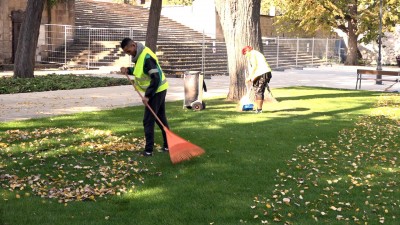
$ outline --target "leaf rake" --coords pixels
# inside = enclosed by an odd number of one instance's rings
[[[175,164],[188,160],[194,157],[199,156],[206,152],[200,147],[196,145],[185,140],[171,131],[164,125],[150,106],[146,103],[145,105],[151,112],[157,120],[161,125],[166,134],[168,145],[170,158],[172,163]],[[131,83],[138,94],[143,100],[143,95],[139,92],[134,84],[134,82],[130,79],[129,75],[125,74],[128,79]]]

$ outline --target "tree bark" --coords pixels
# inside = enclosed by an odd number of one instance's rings
[[[25,78],[34,78],[35,55],[37,46],[42,14],[46,0],[28,0],[26,9],[25,14],[24,22],[22,23],[21,30],[19,36],[18,45],[16,51],[16,56],[14,66],[14,77]]]
[[[247,68],[247,62],[241,51],[243,47],[248,45],[261,52],[263,52],[262,45],[260,23],[260,4],[261,0],[215,0],[216,7],[222,27],[227,48],[228,62],[230,81],[230,87],[227,99],[236,101],[241,99],[245,92],[245,75]]]
[[[146,39],[145,45],[149,48],[154,52],[156,52],[157,46],[158,33],[160,17],[161,13],[162,5],[162,0],[152,0],[151,3],[147,28]]]
[[[345,63],[345,65],[358,65],[358,43],[357,41],[358,37],[352,29],[349,29],[349,33],[348,34],[349,38],[348,42],[347,57]]]
[[[358,41],[357,28],[357,24],[358,22],[356,18],[357,16],[357,5],[355,4],[351,6],[350,7],[350,13],[351,17],[347,20],[348,24],[347,30],[348,40],[348,44],[347,57],[345,63],[345,65],[358,65]]]

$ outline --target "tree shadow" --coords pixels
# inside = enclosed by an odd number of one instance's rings
[[[298,91],[307,90],[330,90],[335,91],[339,90],[343,92],[344,93],[315,94],[296,96],[280,97],[276,97],[276,98],[279,102],[283,101],[294,100],[301,100],[316,99],[331,98],[352,97],[379,96],[383,94],[381,92],[363,91],[361,90],[357,91],[344,89],[324,88],[320,88],[306,87],[300,86],[302,87],[281,88],[283,89],[298,90]]]
[[[297,108],[292,108],[284,109],[276,110],[268,111],[272,113],[281,112],[287,112],[306,111],[310,110],[310,108],[295,107]]]

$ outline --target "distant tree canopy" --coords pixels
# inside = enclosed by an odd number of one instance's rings
[[[372,41],[376,41],[379,34],[379,17],[380,1],[364,0],[322,0],[318,1],[302,0],[263,0],[263,4],[274,4],[280,12],[277,17],[277,24],[278,30],[295,31],[301,29],[307,32],[313,32],[317,30],[329,30],[343,33],[348,41],[347,48],[348,50],[345,64],[354,65],[358,63],[359,52],[357,46],[358,42],[370,43]],[[383,0],[383,31],[388,31],[393,29],[396,23],[400,23],[400,0]]]

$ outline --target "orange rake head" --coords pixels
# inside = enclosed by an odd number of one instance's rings
[[[185,140],[164,127],[167,137],[170,158],[173,164],[176,164],[180,162],[188,160],[194,157],[199,156],[205,153],[205,151],[200,147]]]

